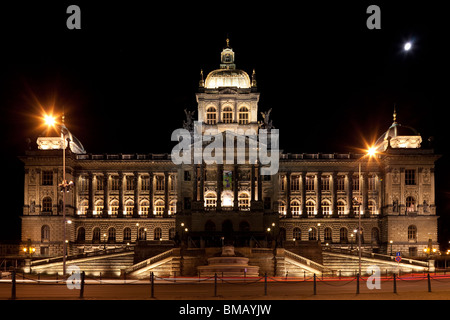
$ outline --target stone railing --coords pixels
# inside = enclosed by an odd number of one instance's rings
[[[142,261],[131,266],[123,270],[123,273],[130,273],[135,271],[163,260],[172,256],[174,252],[174,249],[169,250],[157,255],[150,258]]]

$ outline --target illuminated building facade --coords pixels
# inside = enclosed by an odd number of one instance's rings
[[[399,125],[394,113],[394,122],[377,142],[378,153],[373,159],[360,154],[280,154],[278,172],[273,175],[261,175],[261,162],[211,164],[199,163],[175,165],[170,154],[87,154],[79,141],[72,135],[66,151],[66,179],[75,183],[66,197],[67,234],[68,250],[70,254],[113,248],[133,247],[139,240],[164,245],[184,243],[196,247],[220,246],[226,241],[238,246],[295,246],[297,242],[318,241],[324,246],[342,248],[353,248],[358,245],[359,214],[361,217],[361,240],[364,251],[386,253],[401,251],[404,256],[421,256],[428,248],[437,247],[437,219],[435,201],[435,161],[440,157],[431,150],[421,146],[421,136],[414,129]],[[58,185],[62,180],[62,145],[60,137],[38,137],[36,150],[28,150],[21,158],[25,166],[24,201],[22,220],[22,243],[35,248],[35,256],[61,256],[63,239],[62,197]],[[228,45],[222,50],[220,68],[209,73],[204,80],[202,73],[197,94],[198,110],[197,124],[201,124],[203,132],[212,128],[221,133],[238,133],[240,129],[257,131],[263,128],[273,129],[268,112],[264,113],[264,121],[258,121],[258,106],[259,96],[254,70],[251,77],[244,71],[236,69],[234,52]],[[192,119],[190,115],[185,125],[186,130],[192,130]]]

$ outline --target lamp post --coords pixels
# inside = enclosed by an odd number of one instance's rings
[[[53,116],[47,115],[44,116],[44,120],[46,125],[50,127],[58,126],[60,133],[61,137],[63,158],[62,171],[63,175],[61,184],[59,184],[62,194],[62,203],[63,225],[63,275],[67,274],[66,273],[66,254],[67,248],[66,250],[67,245],[66,238],[66,226],[65,203],[65,193],[70,191],[70,190],[73,185],[73,181],[68,182],[66,181],[65,170],[66,172],[65,166],[66,136],[68,134],[68,130],[65,126],[64,121],[65,117],[63,113],[61,124],[58,124]],[[70,142],[67,140],[68,144]]]
[[[393,254],[393,250],[392,245],[393,247],[393,241],[391,240],[389,241],[391,249],[390,252],[391,257]]]
[[[362,161],[361,161],[364,157],[369,156],[369,158],[375,155],[377,151],[375,147],[370,147],[370,148],[366,150],[366,154],[361,157],[359,162],[358,189],[358,194],[359,200],[358,198],[357,205],[359,206],[358,223],[358,248],[359,254],[358,252],[359,258],[358,256],[359,264],[359,274],[361,277],[361,235],[362,237],[361,228],[361,221],[362,209],[361,207],[362,203],[361,174],[361,165]]]

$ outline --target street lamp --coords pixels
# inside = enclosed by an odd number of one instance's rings
[[[361,184],[362,186],[361,179],[361,167],[362,159],[364,159],[367,155],[370,158],[376,155],[377,151],[375,147],[372,146],[367,149],[365,154],[359,159],[359,166],[358,185],[358,198],[357,204],[359,208],[358,221],[358,237],[359,259],[359,275],[361,275],[361,235],[362,237],[361,228],[361,223],[362,207],[361,209],[362,201],[362,193]]]
[[[393,254],[393,250],[392,245],[393,247],[393,241],[391,240],[389,241],[391,249],[390,252],[391,257]]]
[[[59,186],[61,190],[62,194],[62,202],[63,224],[63,275],[67,274],[66,273],[66,249],[67,245],[66,238],[66,227],[65,204],[65,193],[70,191],[73,186],[73,181],[67,182],[65,175],[65,162],[66,140],[66,136],[69,132],[64,123],[65,118],[63,113],[61,124],[56,123],[56,118],[50,115],[44,115],[44,120],[45,124],[49,127],[53,127],[57,126],[60,131],[62,145],[63,155],[63,169],[62,167],[63,175],[62,182]]]

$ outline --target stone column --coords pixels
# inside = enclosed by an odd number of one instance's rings
[[[149,172],[149,206],[147,218],[153,218],[154,216],[153,212],[154,210],[153,189],[153,185],[154,181],[153,172]]]
[[[204,206],[204,183],[205,171],[205,167],[203,163],[200,166],[200,201],[202,205],[202,209]]]
[[[254,170],[254,166],[252,163],[251,168],[250,180],[251,182],[251,199],[249,200],[254,201],[255,199],[255,181]]]
[[[332,204],[331,208],[332,212],[332,215],[330,215],[334,218],[338,218],[337,205],[337,181],[338,177],[337,176],[337,172],[333,172],[331,176],[332,181],[331,186]]]
[[[168,217],[169,201],[169,174],[166,170],[164,173],[164,199],[165,205],[163,215],[163,217]]]
[[[134,201],[133,214],[133,218],[138,218],[139,216],[139,186],[138,184],[139,180],[139,176],[138,172],[134,172],[134,179],[133,183],[134,191]]]
[[[93,173],[90,172],[88,175],[88,184],[89,182],[88,191],[89,196],[88,201],[88,206],[87,215],[88,217],[92,217],[93,216],[94,206],[94,198],[93,179],[94,177]]]
[[[347,202],[348,216],[352,218],[354,217],[353,202],[353,172],[348,172],[347,175]]]
[[[234,210],[237,211],[239,210],[238,205],[238,167],[235,163],[233,173],[233,182],[234,200]]]
[[[301,205],[302,217],[304,218],[308,218],[308,216],[306,208],[306,172],[302,172],[301,175]]]
[[[259,163],[257,167],[257,184],[258,194],[257,192],[258,197],[258,201],[262,202],[262,183],[261,168],[261,164]]]
[[[216,209],[218,211],[222,210],[221,209],[221,196],[223,189],[223,165],[218,165],[217,168],[217,197],[216,204],[217,202]]]
[[[291,172],[286,172],[286,217],[288,218],[292,218],[292,213],[290,203],[290,199],[291,181]]]
[[[103,218],[107,218],[109,217],[108,213],[109,209],[109,187],[108,183],[109,179],[109,176],[107,172],[104,172],[103,179],[103,184],[104,192],[103,201],[104,205],[102,215]]]
[[[118,182],[119,194],[119,198],[118,202],[119,202],[117,218],[123,218],[124,214],[123,215],[124,206],[123,199],[124,201],[123,185],[123,181],[124,177],[123,172],[120,171],[119,173]]]
[[[322,177],[322,173],[320,172],[318,172],[316,176],[317,187],[316,194],[316,200],[317,218],[323,218],[322,205],[321,206],[322,198],[322,180],[321,182]]]
[[[193,169],[193,187],[192,185],[193,191],[193,201],[198,201],[198,180],[197,176],[198,166],[197,164],[194,164]]]

